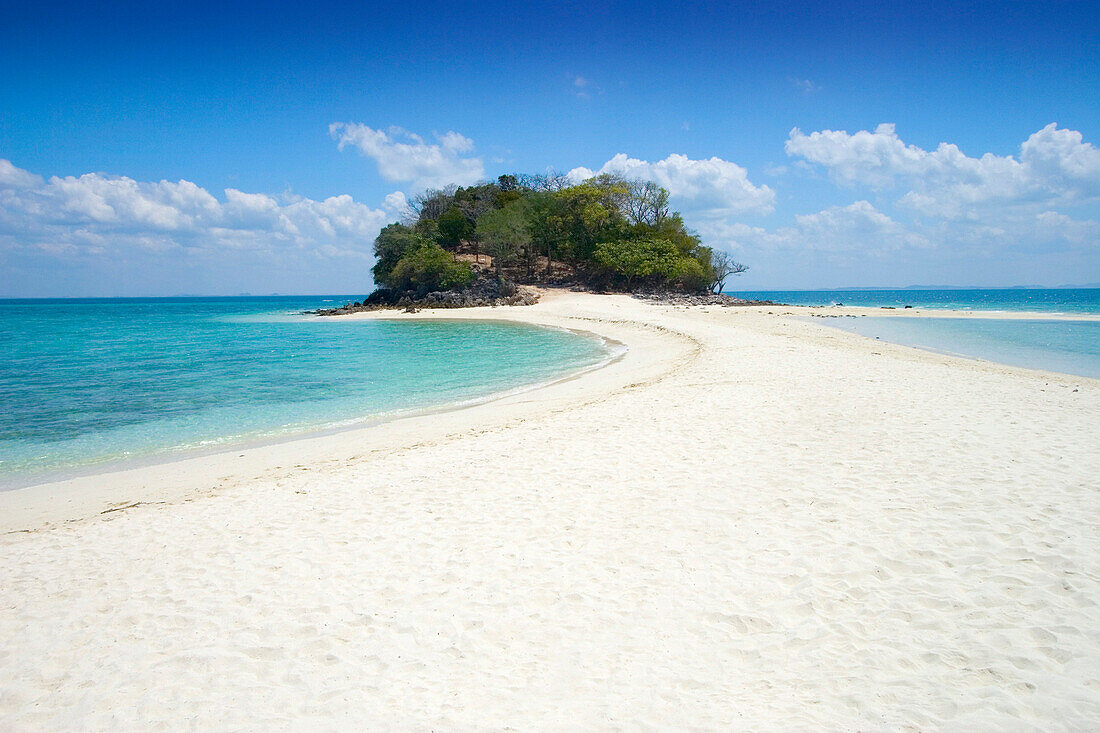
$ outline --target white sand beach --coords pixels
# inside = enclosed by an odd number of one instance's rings
[[[995,365],[912,350],[827,328],[795,308],[689,308],[651,305],[628,297],[552,293],[534,307],[392,314],[396,318],[502,318],[590,331],[627,345],[626,356],[595,372],[481,405],[336,434],[0,493],[0,730],[539,729],[1096,729],[1100,718],[1100,381]]]

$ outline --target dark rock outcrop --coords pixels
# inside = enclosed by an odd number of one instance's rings
[[[473,284],[460,290],[435,291],[421,294],[411,291],[400,293],[378,289],[362,302],[348,303],[339,308],[319,309],[308,313],[325,316],[343,315],[356,312],[386,309],[400,309],[406,312],[414,313],[421,308],[457,308],[487,306],[515,306],[532,305],[538,301],[540,295],[532,289],[517,285],[507,280],[499,281],[494,277],[481,274]]]
[[[662,305],[705,306],[715,305],[724,307],[743,306],[774,306],[782,304],[767,300],[746,300],[723,294],[689,294],[673,292],[635,292],[632,297],[655,304]]]

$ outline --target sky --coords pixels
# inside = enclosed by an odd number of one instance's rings
[[[1066,285],[1100,283],[1100,6],[1094,2],[516,3],[61,3],[0,1],[0,283],[0,297],[28,297],[369,292],[372,241],[381,227],[400,218],[407,200],[426,188],[491,180],[504,173],[560,171],[576,178],[611,170],[659,182],[706,244],[729,252],[751,269],[726,286],[745,290],[850,287]]]

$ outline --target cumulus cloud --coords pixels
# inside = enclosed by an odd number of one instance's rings
[[[179,256],[177,262],[203,260],[213,264],[231,262],[233,252],[247,252],[253,265],[263,260],[300,263],[322,259],[362,262],[364,274],[374,238],[383,225],[394,218],[385,211],[371,208],[343,194],[318,201],[288,194],[278,197],[226,188],[222,200],[190,181],[140,182],[127,177],[93,173],[44,179],[0,159],[0,257],[40,258],[44,256],[87,264],[91,259],[123,264],[142,254]]]
[[[855,133],[827,130],[805,134],[793,128],[786,143],[786,153],[825,167],[834,180],[848,186],[865,185],[877,190],[907,189],[898,202],[922,215],[950,218],[962,218],[978,216],[982,207],[1026,206],[1035,208],[1095,201],[1100,195],[1100,150],[1085,142],[1078,131],[1061,129],[1054,122],[1029,137],[1021,146],[1019,157],[985,154],[978,158],[966,156],[956,145],[944,142],[931,152],[901,140],[892,124],[881,124],[872,132],[864,130]]]
[[[395,218],[400,219],[405,217],[408,213],[410,208],[406,195],[401,191],[394,191],[384,197],[383,204],[383,208]]]
[[[784,250],[797,250],[806,252],[865,254],[880,257],[899,250],[932,247],[931,240],[919,233],[911,231],[863,199],[846,206],[834,206],[815,213],[795,216],[794,225],[770,230],[735,222],[712,222],[700,228],[713,241],[735,251]]]
[[[617,173],[629,178],[651,180],[667,189],[677,205],[698,216],[709,217],[722,217],[741,214],[768,214],[774,210],[775,192],[766,185],[757,186],[749,180],[746,169],[732,162],[715,157],[695,161],[682,154],[672,154],[663,160],[652,162],[631,158],[621,152],[609,160],[597,171],[582,167],[575,168],[566,175],[576,182],[602,173]]]
[[[334,122],[329,127],[330,135],[337,141],[340,149],[351,146],[359,150],[361,154],[374,160],[382,177],[389,182],[409,183],[412,189],[440,188],[449,184],[468,185],[481,180],[486,172],[481,157],[466,155],[474,150],[473,141],[457,132],[451,131],[435,136],[437,142],[429,143],[417,134],[396,126],[383,130],[374,129],[364,124]]]

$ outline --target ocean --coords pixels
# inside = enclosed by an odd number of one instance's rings
[[[1044,313],[1055,315],[1082,314],[1100,314],[1100,288],[1010,288],[1006,289],[865,289],[778,291],[724,291],[730,295],[746,299],[771,300],[791,305],[843,305],[863,307],[886,307],[903,308],[907,305],[917,308],[934,309]]]
[[[599,365],[614,356],[614,349],[596,337],[564,331],[493,322],[353,322],[302,315],[303,311],[359,299],[347,296],[0,300],[0,490],[56,478],[341,429],[485,399]],[[856,305],[1046,313],[1040,320],[846,318],[823,321],[868,336],[947,353],[1100,378],[1100,320],[1064,320],[1058,316],[1100,315],[1100,289],[1068,290],[914,290],[738,292],[734,295],[802,305]]]
[[[337,305],[359,297],[303,297],[0,300],[0,488],[11,488],[81,473],[366,424],[425,410],[462,404],[547,381],[600,364],[612,356],[613,348],[596,337],[558,330],[495,322],[354,322],[303,315],[301,311]]]
[[[1009,289],[941,289],[784,291],[741,291],[728,293],[738,297],[810,306],[841,305],[878,308],[936,310],[1044,314],[1042,319],[1008,319],[904,318],[877,317],[826,319],[822,323],[867,336],[927,350],[1029,368],[1100,378],[1100,320],[1071,320],[1066,317],[1100,316],[1100,288],[1074,288],[1052,289],[1013,288]]]

